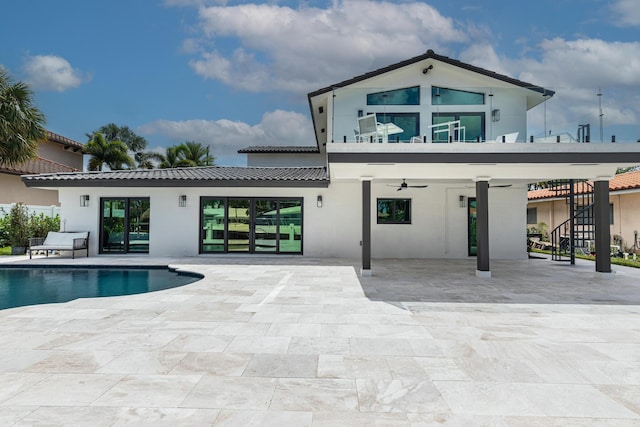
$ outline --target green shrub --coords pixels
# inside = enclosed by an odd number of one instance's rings
[[[60,228],[60,220],[59,215],[52,217],[45,216],[42,212],[38,215],[32,215],[29,222],[30,237],[46,237],[49,231],[58,231]]]
[[[9,215],[9,223],[8,238],[9,244],[13,247],[28,247],[28,240],[30,236],[29,223],[29,212],[27,206],[21,202],[12,206]]]

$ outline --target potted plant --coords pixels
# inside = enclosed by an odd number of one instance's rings
[[[12,248],[12,255],[20,255],[25,253],[28,245],[29,234],[29,212],[27,206],[21,202],[12,206],[9,215],[9,220],[8,241]]]

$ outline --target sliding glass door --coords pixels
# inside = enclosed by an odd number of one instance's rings
[[[102,198],[101,202],[100,245],[100,253],[149,253],[150,204],[149,198]]]
[[[201,197],[201,232],[200,253],[228,252],[237,253],[302,253],[302,199],[254,198],[235,198]]]

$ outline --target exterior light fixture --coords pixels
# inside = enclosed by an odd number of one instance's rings
[[[179,207],[186,207],[187,205],[187,196],[185,195],[180,195],[179,198]]]
[[[498,109],[493,109],[491,112],[492,121],[495,122],[501,121],[500,120],[500,110]]]
[[[88,195],[81,195],[80,198],[80,206],[83,207],[87,207],[89,206],[90,196]]]
[[[464,195],[460,195],[459,198],[459,206],[462,208],[466,207],[466,197]]]
[[[323,204],[323,199],[322,195],[318,195],[317,198],[317,206],[318,208],[322,208]]]

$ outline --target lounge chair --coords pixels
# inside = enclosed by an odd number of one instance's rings
[[[75,250],[86,250],[86,256],[89,256],[88,242],[89,240],[89,232],[52,232],[54,231],[48,233],[46,239],[41,237],[31,238],[29,240],[29,246],[28,250],[30,259],[32,259],[32,251],[44,250],[47,257],[48,257],[49,251],[59,250],[57,251],[72,251],[72,258],[75,259]]]

